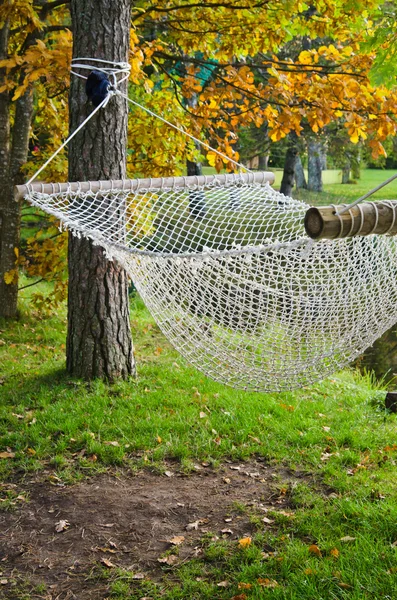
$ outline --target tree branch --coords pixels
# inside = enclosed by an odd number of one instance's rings
[[[224,8],[234,10],[250,10],[263,7],[268,4],[269,0],[264,0],[266,1],[256,3],[252,5],[235,5],[224,2],[209,3],[207,4],[203,3],[199,3],[175,5],[167,8],[162,8],[158,6],[154,5],[150,6],[143,12],[139,12],[133,17],[133,21],[137,20],[141,17],[153,12],[168,13],[176,11],[185,9],[198,8],[208,9],[217,8]]]
[[[36,285],[41,282],[44,281],[44,278],[42,278],[32,283],[18,288],[18,291],[20,291]]]

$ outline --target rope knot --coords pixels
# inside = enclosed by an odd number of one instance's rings
[[[119,93],[118,87],[121,83],[129,78],[131,67],[127,62],[120,61],[120,62],[91,58],[77,58],[72,60],[72,66],[71,73],[81,78],[86,80],[86,91],[87,95],[95,107],[102,107],[106,106],[111,97]],[[88,78],[72,69],[90,70]]]

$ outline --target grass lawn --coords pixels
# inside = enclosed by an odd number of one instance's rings
[[[132,323],[139,369],[138,381],[120,382],[110,387],[99,381],[87,383],[70,379],[64,372],[66,309],[46,320],[35,318],[24,303],[19,321],[0,324],[0,484],[0,510],[15,511],[29,510],[29,499],[20,495],[18,486],[37,478],[52,491],[51,485],[70,486],[105,471],[137,477],[148,468],[162,478],[168,468],[193,478],[197,463],[217,474],[229,460],[240,462],[256,457],[274,471],[274,498],[281,498],[288,510],[280,512],[276,499],[262,518],[255,506],[242,503],[233,508],[251,521],[250,542],[242,543],[206,532],[196,543],[201,552],[173,566],[165,564],[159,577],[147,571],[141,580],[127,569],[98,566],[88,576],[106,584],[107,593],[93,598],[173,600],[180,599],[258,600],[263,598],[308,599],[348,598],[357,599],[397,598],[397,457],[396,416],[383,410],[383,393],[371,378],[349,370],[302,390],[267,395],[236,391],[213,382],[186,364],[164,339],[138,297],[132,300]],[[42,571],[41,596],[25,573],[23,586],[13,570],[0,590],[7,599],[53,598]],[[173,546],[163,556],[178,555],[178,546]],[[301,474],[294,484],[284,473]],[[85,573],[80,586],[88,585]],[[7,561],[0,568],[4,578]]]

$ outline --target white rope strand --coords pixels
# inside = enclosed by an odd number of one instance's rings
[[[116,93],[121,96],[129,102],[145,111],[152,116],[160,120],[169,126],[188,137],[207,149],[215,153],[219,156],[238,167],[239,169],[243,169],[247,172],[252,172],[247,167],[240,163],[232,159],[223,153],[212,147],[208,144],[197,138],[180,127],[172,123],[161,116],[155,113],[146,107],[135,101],[130,98],[126,95],[117,90]]]
[[[27,186],[31,184],[37,177],[51,162],[59,153],[75,136],[90,120],[101,108],[107,104],[109,100],[109,96],[107,96],[89,115],[79,126],[63,143],[52,155],[39,169],[29,180],[26,184]]]

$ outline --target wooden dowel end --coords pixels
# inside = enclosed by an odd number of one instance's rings
[[[325,239],[333,239],[376,234],[383,235],[381,234],[397,235],[397,201],[368,202],[352,206],[348,211],[338,215],[338,209],[345,205],[335,206],[329,206],[311,207],[307,212],[305,216],[304,224],[307,235],[311,238],[316,240]]]

